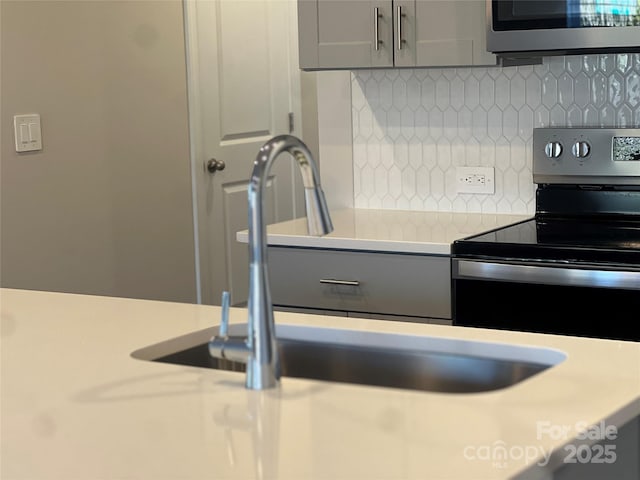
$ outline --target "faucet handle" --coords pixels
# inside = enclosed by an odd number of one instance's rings
[[[230,295],[228,291],[222,291],[221,309],[222,308],[220,325],[219,332],[220,337],[228,337],[229,315],[230,299]]]

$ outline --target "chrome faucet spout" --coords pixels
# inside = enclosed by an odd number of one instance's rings
[[[267,266],[267,244],[266,225],[264,219],[264,190],[272,164],[281,153],[287,152],[294,158],[301,172],[305,194],[308,230],[311,235],[321,236],[331,232],[333,228],[323,192],[321,188],[318,168],[306,145],[299,139],[290,135],[280,135],[270,140],[261,147],[255,160],[248,193],[249,212],[249,290],[248,307],[249,313],[247,338],[221,336],[214,336],[209,343],[209,351],[212,356],[237,360],[247,362],[246,388],[258,390],[275,387],[279,383],[280,369]]]

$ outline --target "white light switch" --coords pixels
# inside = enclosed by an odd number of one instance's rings
[[[18,115],[14,116],[14,128],[16,152],[24,152],[42,150],[41,126],[40,115],[38,114],[30,114],[26,115]]]

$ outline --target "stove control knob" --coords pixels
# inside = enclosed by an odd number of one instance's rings
[[[590,146],[588,142],[582,141],[578,141],[573,144],[572,149],[572,153],[575,157],[579,158],[583,158],[587,157],[590,153]]]
[[[555,141],[551,141],[545,145],[545,153],[548,158],[559,158],[562,153],[562,146],[560,142]]]

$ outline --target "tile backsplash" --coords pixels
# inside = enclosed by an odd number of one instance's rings
[[[499,68],[403,69],[352,72],[352,101],[354,188],[354,204],[356,208],[365,208],[529,214],[535,209],[535,186],[532,180],[532,133],[534,127],[555,126],[601,126],[640,127],[640,54],[546,57],[542,65]],[[456,194],[455,166],[487,166],[495,169],[495,195]]]

